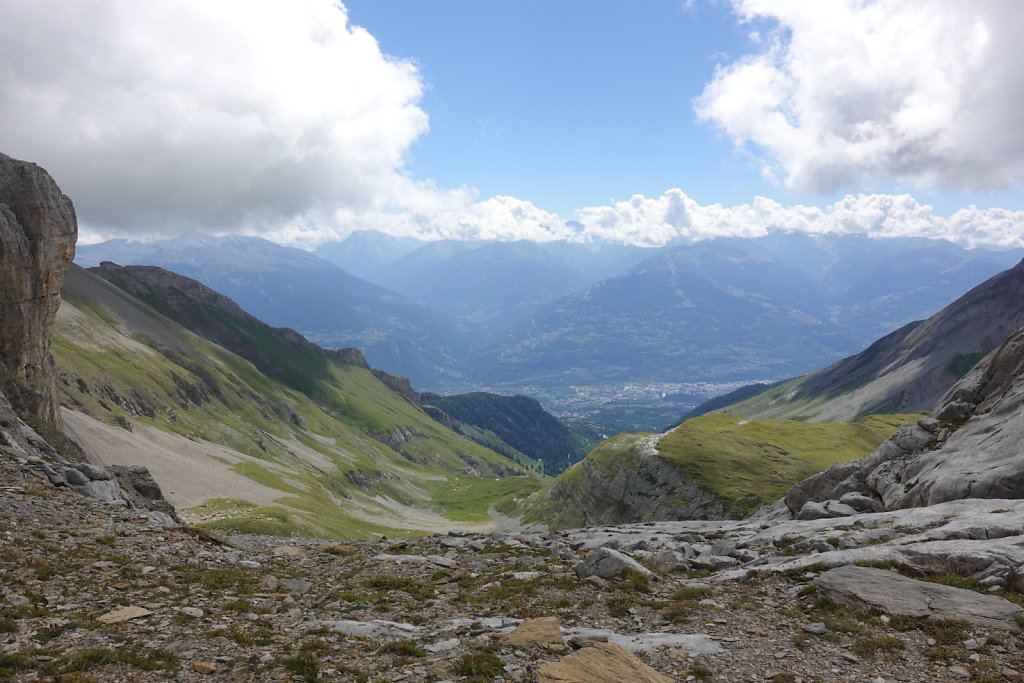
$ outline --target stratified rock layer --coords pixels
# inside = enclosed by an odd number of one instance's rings
[[[55,387],[55,369],[50,353],[52,328],[60,300],[60,291],[64,276],[73,259],[77,234],[77,223],[73,205],[46,171],[36,165],[0,154],[0,302],[0,387],[17,410],[38,416],[56,426],[60,425],[59,405]]]

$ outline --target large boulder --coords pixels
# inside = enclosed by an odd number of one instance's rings
[[[651,571],[627,555],[611,548],[602,547],[595,550],[582,561],[572,568],[578,578],[583,579],[594,576],[604,579],[609,579],[622,576],[624,572],[631,571],[648,577],[654,575]]]

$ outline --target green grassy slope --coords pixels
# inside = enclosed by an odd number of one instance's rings
[[[189,331],[143,302],[84,270],[74,269],[67,278],[54,344],[63,404],[112,426],[148,425],[199,444],[215,444],[232,449],[231,471],[274,492],[272,501],[232,500],[226,491],[223,500],[208,501],[204,512],[217,512],[217,526],[275,533],[315,533],[344,539],[430,528],[403,522],[403,505],[431,514],[435,526],[447,519],[462,522],[487,520],[485,504],[466,507],[451,500],[454,487],[470,498],[500,497],[494,478],[510,478],[509,489],[530,491],[540,485],[518,465],[435,422],[416,406],[383,384],[366,368],[341,362],[329,354],[305,351],[262,324],[215,309],[209,313],[218,316],[252,347],[282,370],[284,382],[272,379],[246,359]]]
[[[791,420],[744,419],[729,415],[705,415],[685,422],[678,428],[666,434],[657,444],[659,455],[677,464],[701,487],[714,492],[734,508],[750,514],[763,504],[777,500],[794,484],[829,467],[867,455],[894,433],[899,424],[916,420],[916,415],[870,416],[853,423],[809,423]]]
[[[597,442],[572,430],[544,409],[537,400],[523,396],[504,396],[486,392],[472,392],[448,396],[426,393],[422,395],[422,404],[436,406],[455,421],[455,426],[458,431],[527,466],[536,462],[544,474],[555,475],[582,459]]]
[[[508,503],[501,511],[521,517],[524,521],[545,523],[559,529],[593,523],[619,523],[677,518],[676,514],[710,517],[742,517],[781,497],[793,484],[828,467],[865,456],[893,433],[899,424],[916,419],[916,415],[872,415],[853,423],[809,423],[790,420],[746,419],[735,416],[708,414],[688,420],[665,435],[623,434],[603,442],[582,461],[565,471],[545,488],[515,505]]]

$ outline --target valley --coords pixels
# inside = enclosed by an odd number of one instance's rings
[[[48,3],[0,0],[0,682],[53,683],[1024,683],[1024,49],[1024,2],[893,1],[427,2],[420,0],[110,0]]]
[[[847,357],[902,325],[927,317],[968,289],[1020,260],[1024,251],[969,250],[938,240],[779,233],[756,239],[722,239],[654,249],[613,243],[440,241],[425,242],[361,230],[341,242],[320,245],[316,255],[253,238],[193,238],[148,243],[119,240],[80,247],[76,260],[90,267],[106,260],[125,265],[157,265],[201,281],[236,300],[245,309],[270,324],[291,327],[322,347],[359,346],[371,364],[409,378],[417,389],[445,394],[481,391],[532,396],[557,415],[582,420],[596,435],[662,429],[711,396],[753,382],[791,379]]]

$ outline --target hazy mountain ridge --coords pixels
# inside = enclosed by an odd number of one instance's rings
[[[927,320],[908,324],[874,343],[862,352],[842,360],[824,369],[775,387],[759,395],[721,410],[747,416],[774,417],[796,417],[814,420],[852,419],[872,411],[907,412],[930,409],[943,393],[979,359],[1024,324],[1024,265],[1023,261],[1014,267],[996,275],[968,292]]]
[[[661,249],[564,242],[483,245],[477,242],[415,243],[374,233],[354,233],[353,254],[376,252],[380,271],[401,261],[418,263],[416,272],[442,274],[419,284],[451,304],[442,312],[350,275],[310,254],[250,238],[191,239],[154,246],[119,241],[83,247],[82,262],[104,259],[162,265],[205,281],[235,298],[262,319],[298,330],[325,347],[361,346],[372,364],[409,377],[421,389],[445,393],[484,389],[495,393],[532,395],[560,414],[628,429],[657,429],[673,421],[653,383],[675,384],[706,381],[725,383],[773,380],[814,370],[854,352],[898,326],[927,315],[980,280],[1018,261],[1013,252],[969,251],[948,243],[921,239],[886,240],[834,235],[776,234],[756,239],[725,239]],[[559,293],[559,263],[604,279],[525,313],[497,343],[487,336],[510,321],[530,301],[540,301]],[[456,324],[455,313],[473,316],[492,332],[467,333],[466,322]],[[544,277],[515,280],[516,263],[529,273],[540,263]],[[472,261],[476,252],[496,254],[501,268]],[[465,269],[446,267],[445,253],[464,264]],[[608,278],[602,274],[626,264],[625,272]],[[642,389],[636,397],[623,390],[628,384]],[[417,278],[410,275],[405,286],[415,290]]]

